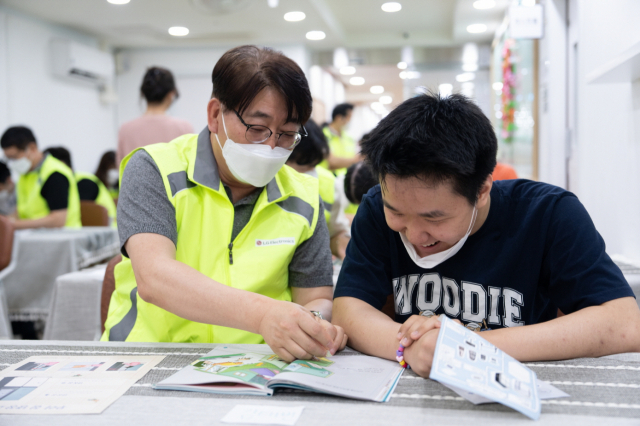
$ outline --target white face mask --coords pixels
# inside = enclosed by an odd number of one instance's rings
[[[469,236],[475,223],[477,216],[477,210],[474,204],[474,209],[471,222],[467,232],[455,245],[444,251],[420,258],[417,253],[414,246],[410,243],[404,234],[400,233],[401,239],[409,255],[416,265],[425,269],[431,269],[442,263],[456,254],[457,254],[464,244]]]
[[[222,119],[225,134],[228,136],[224,147],[222,147],[216,133],[215,136],[222,151],[223,156],[229,169],[235,178],[241,182],[249,184],[255,187],[263,187],[271,181],[286,162],[292,151],[283,148],[277,147],[273,149],[268,145],[262,144],[239,144],[230,139],[229,140],[223,114]]]
[[[109,169],[107,172],[107,182],[109,186],[114,187],[117,183],[119,179],[119,171],[116,169]]]
[[[11,171],[21,175],[28,173],[32,166],[31,161],[27,157],[23,157],[15,160],[7,160],[7,166]]]

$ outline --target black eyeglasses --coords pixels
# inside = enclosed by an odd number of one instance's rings
[[[272,130],[265,126],[261,125],[254,125],[245,123],[241,116],[236,110],[232,109],[240,121],[247,129],[245,135],[246,140],[252,143],[258,144],[264,142],[272,136],[273,134]],[[302,125],[302,130],[304,133],[290,131],[286,132],[276,133],[276,145],[279,147],[290,150],[294,149],[297,144],[299,143],[302,138],[308,136],[306,129]]]

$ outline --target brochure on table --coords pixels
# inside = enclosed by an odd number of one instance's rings
[[[100,413],[121,396],[134,384],[162,360],[165,356],[33,356],[0,372],[0,414],[79,414]]]
[[[397,362],[348,352],[342,352],[332,357],[309,360],[297,360],[291,363],[284,362],[264,344],[264,351],[260,349],[250,353],[239,347],[221,345],[204,356],[153,387],[157,389],[193,391],[226,394],[259,395],[271,396],[276,388],[292,388],[317,392],[357,399],[384,402],[388,401],[403,371]]]
[[[430,378],[455,389],[460,395],[465,396],[458,391],[471,393],[508,406],[533,419],[539,419],[541,406],[538,394],[537,378],[535,373],[484,339],[478,334],[473,332],[442,315],[440,328]]]

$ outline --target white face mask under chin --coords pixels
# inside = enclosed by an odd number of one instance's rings
[[[467,232],[457,243],[448,249],[425,257],[419,257],[412,243],[411,244],[403,233],[399,233],[402,241],[409,255],[416,265],[425,269],[431,269],[442,263],[458,253],[466,241],[470,234],[477,218],[477,209],[474,204],[474,210],[472,214],[472,218]]]
[[[222,147],[217,134],[215,134],[216,139],[222,151],[223,156],[229,169],[235,178],[241,182],[249,184],[255,187],[263,187],[271,181],[286,162],[292,151],[283,148],[277,147],[273,149],[268,145],[262,144],[239,144],[228,138],[228,134],[224,119],[224,115],[222,115],[223,128],[227,137],[224,147]]]

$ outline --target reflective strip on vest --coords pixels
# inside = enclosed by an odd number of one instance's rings
[[[167,178],[169,182],[173,198],[179,192],[186,189],[191,188],[197,185],[190,181],[189,182],[186,171],[179,171],[181,172],[176,172],[168,175]]]
[[[129,335],[135,324],[137,317],[137,286],[131,290],[130,295],[131,303],[132,305],[130,309],[120,322],[111,328],[109,335],[109,341],[125,341]]]
[[[279,206],[283,209],[289,212],[297,214],[307,219],[308,220],[310,227],[313,220],[314,210],[312,206],[308,203],[297,197],[291,196],[286,199],[276,203]]]

